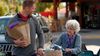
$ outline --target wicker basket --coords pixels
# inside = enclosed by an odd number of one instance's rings
[[[45,56],[63,56],[62,53],[62,51],[60,50],[48,50],[50,51],[45,51]]]

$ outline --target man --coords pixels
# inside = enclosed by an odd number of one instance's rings
[[[9,42],[11,42],[15,44],[16,45],[18,45],[16,46],[18,47],[14,46],[13,51],[13,55],[18,56],[35,56],[35,52],[36,53],[40,55],[43,55],[43,53],[44,39],[43,32],[38,22],[35,17],[32,16],[32,14],[35,9],[34,5],[34,1],[32,0],[25,0],[23,3],[22,7],[22,11],[18,13],[16,13],[18,14],[14,16],[10,21],[8,25],[17,20],[23,22],[28,22],[30,26],[30,32],[31,44],[27,46],[27,41],[18,39],[16,40],[9,38],[12,37],[8,35],[10,34],[6,34],[6,40]],[[36,40],[35,35],[37,34],[38,35],[39,45],[37,48],[36,44]]]

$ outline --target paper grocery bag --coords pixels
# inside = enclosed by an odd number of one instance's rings
[[[30,44],[31,43],[30,36],[30,27],[28,23],[24,22],[20,22],[18,23],[15,25],[14,25],[16,23],[13,24],[11,24],[15,26],[12,27],[12,26],[9,27],[8,25],[7,30],[8,34],[11,38],[16,40],[17,39],[21,39],[27,41],[27,44]]]

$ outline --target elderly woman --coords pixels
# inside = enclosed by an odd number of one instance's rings
[[[71,55],[74,56],[78,54],[81,50],[81,45],[82,41],[81,43],[81,38],[79,34],[78,33],[80,30],[80,26],[78,22],[79,21],[73,20],[68,20],[66,23],[65,28],[66,26],[66,32],[62,33],[60,37],[55,43],[56,44],[60,46],[64,49],[64,55],[62,56],[65,56],[69,54],[69,53],[73,54]]]

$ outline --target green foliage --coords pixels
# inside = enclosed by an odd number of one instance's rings
[[[36,4],[36,12],[41,12],[45,10],[46,8],[50,8],[53,4],[54,3],[42,3],[40,2]]]
[[[2,6],[0,4],[0,16],[3,16],[4,15],[4,11]]]
[[[18,12],[18,5],[15,10],[15,12]]]
[[[22,9],[20,8],[22,4],[23,0],[0,0],[0,16],[7,15],[15,14],[16,13]]]
[[[0,16],[1,16],[5,15],[7,11],[7,7],[5,6],[4,2],[0,2]]]
[[[23,0],[0,0],[0,16],[7,15],[11,15],[11,14],[19,12],[21,9],[21,7]],[[46,8],[50,8],[53,4],[54,3],[45,3],[41,2],[43,3],[39,2],[37,3],[36,4],[36,12],[41,12],[45,10]]]

